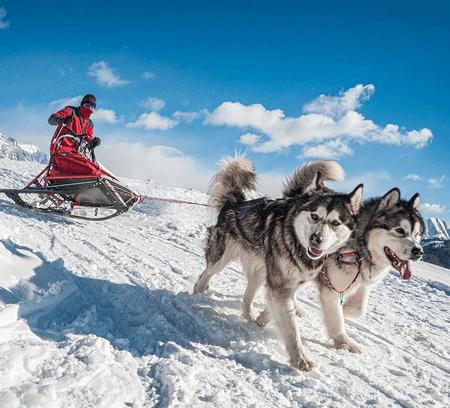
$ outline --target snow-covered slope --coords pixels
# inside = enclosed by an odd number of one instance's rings
[[[232,265],[212,280],[210,290],[204,295],[192,295],[192,286],[204,266],[203,247],[207,224],[213,219],[203,207],[146,201],[130,213],[104,223],[86,223],[36,214],[18,208],[0,196],[0,406],[5,407],[283,407],[449,407],[450,361],[449,326],[450,320],[449,271],[422,263],[415,266],[412,281],[401,281],[392,273],[373,293],[366,318],[350,324],[349,333],[365,347],[361,356],[333,349],[322,332],[321,319],[313,287],[298,296],[308,316],[299,322],[305,343],[318,367],[308,374],[291,371],[274,332],[243,321],[240,307],[245,281],[238,265]],[[0,159],[0,186],[19,187],[40,169],[36,163]],[[204,194],[190,190],[167,188],[148,182],[129,181],[130,185],[144,194],[207,202]],[[265,302],[261,293],[256,304],[262,309]]]
[[[444,239],[450,239],[450,229],[446,222],[440,219],[436,218],[430,218],[426,220],[426,238],[434,238],[446,240]]]
[[[19,144],[15,139],[6,137],[0,132],[0,158],[6,158],[24,161],[35,161],[39,163],[46,163],[48,160],[46,154],[39,150],[37,146],[30,144]]]

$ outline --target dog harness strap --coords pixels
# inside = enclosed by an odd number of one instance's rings
[[[358,255],[357,252],[344,252],[339,254],[342,256],[356,256]]]
[[[337,257],[338,262],[339,264],[350,265],[359,265],[361,261],[361,259],[358,254],[357,252],[345,252],[343,253],[339,253]],[[345,256],[346,257],[354,257],[356,258],[352,261],[344,261]]]
[[[351,282],[345,289],[341,291],[337,289],[336,288],[332,283],[328,275],[328,273],[325,264],[322,266],[320,274],[321,276],[326,282],[329,288],[339,294],[340,302],[341,306],[343,303],[343,298],[344,294],[355,282],[360,274],[361,270],[361,263],[359,260],[358,265],[358,269],[357,273]]]

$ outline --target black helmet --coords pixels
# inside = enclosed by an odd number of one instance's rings
[[[80,105],[83,105],[85,103],[89,103],[94,105],[95,107],[96,105],[96,98],[95,96],[91,94],[88,94],[83,97],[83,98]]]

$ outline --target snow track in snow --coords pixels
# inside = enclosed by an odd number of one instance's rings
[[[317,366],[310,374],[295,372],[286,366],[285,354],[272,328],[262,329],[241,319],[241,301],[246,283],[238,265],[231,265],[212,279],[209,292],[201,295],[192,295],[192,286],[204,267],[203,248],[207,222],[211,219],[205,208],[146,201],[132,212],[102,223],[87,223],[31,213],[16,207],[0,196],[0,400],[5,407],[205,407],[209,406],[256,407],[445,407],[449,405],[450,365],[449,345],[450,299],[443,287],[432,283],[442,281],[428,264],[418,264],[420,275],[405,283],[392,274],[374,292],[369,303],[369,312],[363,320],[349,323],[349,334],[365,347],[362,355],[334,349],[322,333],[321,318],[313,287],[298,295],[308,315],[299,321],[304,342]],[[40,167],[35,164],[0,159],[0,185],[20,186]],[[142,193],[206,202],[206,195],[190,190],[165,188],[148,182],[130,181],[130,186]],[[263,293],[257,296],[256,304],[261,310],[265,303]]]

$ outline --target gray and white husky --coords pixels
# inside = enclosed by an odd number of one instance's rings
[[[371,289],[383,279],[389,272],[393,268],[399,272],[402,279],[408,279],[412,276],[409,261],[417,261],[423,256],[423,250],[420,243],[425,227],[424,222],[419,212],[419,193],[414,194],[409,201],[401,200],[399,190],[394,188],[381,197],[371,199],[364,202],[357,218],[357,232],[348,242],[345,247],[329,257],[324,265],[323,269],[316,279],[319,290],[319,296],[325,324],[328,334],[337,348],[343,348],[356,353],[361,352],[361,347],[346,334],[344,322],[344,317],[358,318],[365,313]],[[345,301],[341,304],[344,297]]]
[[[205,291],[212,276],[224,269],[229,262],[239,260],[248,279],[248,285],[244,294],[243,311],[245,319],[254,320],[252,302],[257,290],[266,283],[271,314],[279,330],[287,350],[290,366],[306,371],[312,369],[312,362],[307,358],[296,323],[294,296],[299,285],[314,279],[320,271],[325,258],[339,249],[350,237],[356,226],[355,219],[359,211],[362,198],[362,184],[349,194],[337,194],[323,187],[323,180],[333,180],[343,177],[342,168],[335,162],[323,161],[319,164],[302,166],[296,170],[284,188],[285,198],[276,200],[262,199],[246,201],[244,192],[255,188],[256,177],[252,163],[243,157],[226,160],[224,167],[213,178],[211,185],[211,202],[219,211],[216,225],[209,228],[206,250],[206,267],[194,287],[194,293],[201,293]],[[296,191],[297,186],[301,186],[303,192]]]

